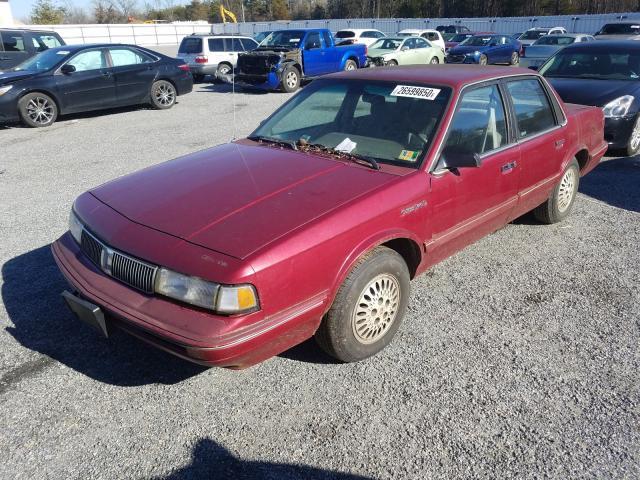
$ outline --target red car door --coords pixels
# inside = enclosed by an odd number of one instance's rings
[[[557,180],[559,172],[559,163],[558,159],[565,145],[569,139],[565,138],[566,130],[556,117],[548,96],[550,94],[538,79],[529,77],[506,82],[506,90],[513,105],[516,123],[515,131],[520,145],[522,157],[520,164],[520,171],[518,188],[520,199],[516,215],[528,212],[545,201],[548,197]]]
[[[437,164],[430,174],[431,189],[430,198],[430,214],[431,239],[427,242],[430,258],[434,263],[453,254],[467,245],[504,225],[507,221],[517,202],[520,150],[518,144],[510,141],[505,103],[497,83],[463,91],[442,149],[441,157],[437,160],[440,164],[449,151],[453,151],[480,154],[481,165],[477,167],[460,168],[456,170],[441,169]]]

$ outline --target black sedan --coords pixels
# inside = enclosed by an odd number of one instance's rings
[[[609,143],[611,149],[623,150],[630,156],[637,154],[640,150],[640,42],[624,41],[603,41],[599,42],[577,43],[568,46],[561,50],[540,67],[540,71],[550,82],[565,102],[596,106],[602,107],[605,117],[605,138]]]
[[[193,80],[189,67],[184,62],[141,47],[129,45],[99,44],[67,46],[52,48],[40,53],[12,69],[0,73],[0,123],[8,123],[20,120],[30,127],[46,127],[54,123],[59,114],[73,113],[139,104],[149,104],[156,109],[169,109],[175,104],[177,96],[192,92]]]

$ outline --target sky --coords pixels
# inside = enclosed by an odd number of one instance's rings
[[[27,19],[31,12],[33,6],[36,2],[36,0],[9,0],[10,4],[11,4],[13,16],[18,19]],[[68,1],[74,5],[88,9],[91,8],[92,0],[70,0]],[[189,3],[188,0],[174,0],[176,4]],[[57,0],[57,4],[64,5],[66,0]],[[144,6],[145,0],[138,0],[139,6]],[[146,0],[153,5],[153,1]]]

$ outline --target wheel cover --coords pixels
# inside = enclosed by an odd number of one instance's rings
[[[298,78],[296,73],[292,71],[288,72],[285,78],[286,84],[288,88],[295,88],[297,84]]]
[[[29,119],[35,123],[42,125],[50,123],[54,116],[55,107],[48,99],[38,96],[31,99],[28,103],[26,108],[26,112]]]
[[[380,274],[370,281],[360,294],[352,315],[352,330],[357,341],[363,344],[371,344],[381,339],[389,330],[397,317],[400,302],[401,294],[399,281],[393,276],[389,274]]]
[[[439,59],[437,57],[433,57],[430,62],[430,63],[434,64],[438,64],[439,63]]]
[[[352,71],[356,69],[356,67],[354,63],[352,62],[347,62],[346,66],[346,70],[348,71]]]
[[[219,73],[222,75],[226,75],[228,74],[230,70],[228,66],[224,65],[220,67],[219,68]]]
[[[562,178],[558,192],[558,210],[562,213],[568,209],[572,201],[575,194],[576,180],[576,173],[574,169],[570,168],[565,173]]]
[[[480,65],[486,65],[487,63],[487,57],[483,55],[481,56],[479,61]]]
[[[518,63],[519,57],[517,52],[513,52],[512,55],[512,63],[514,64]]]
[[[175,100],[175,90],[171,85],[167,84],[162,84],[157,86],[155,90],[155,97],[157,102],[164,106],[172,105]]]
[[[634,126],[634,128],[631,135],[630,145],[631,147],[634,152],[640,147],[640,117],[639,117]]]

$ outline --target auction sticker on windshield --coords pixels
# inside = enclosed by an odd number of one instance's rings
[[[397,85],[391,93],[390,96],[397,96],[414,98],[418,98],[428,100],[433,100],[437,97],[441,90],[433,88],[425,87],[421,87],[401,85]]]

